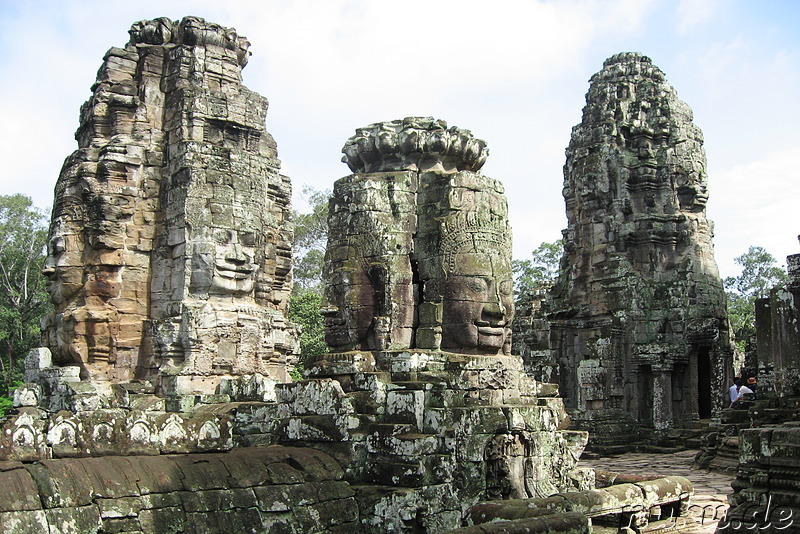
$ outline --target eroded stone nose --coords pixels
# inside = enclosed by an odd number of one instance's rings
[[[483,306],[482,314],[484,319],[503,319],[507,313],[499,292],[499,285],[495,284],[493,280],[487,280],[488,291],[487,293],[488,303]]]
[[[248,260],[247,256],[240,245],[236,244],[232,246],[231,250],[225,257],[226,261],[235,264],[240,265],[245,264]]]
[[[489,303],[485,305],[482,311],[482,314],[486,320],[486,318],[497,319],[502,319],[505,315],[505,311],[498,301],[494,303]]]

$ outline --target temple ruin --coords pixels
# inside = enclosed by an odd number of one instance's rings
[[[552,356],[561,393],[577,427],[591,431],[595,443],[631,442],[640,430],[656,438],[669,429],[694,425],[721,412],[728,383],[732,380],[732,352],[724,292],[713,254],[713,224],[706,218],[707,184],[706,162],[701,131],[692,123],[692,114],[650,59],[638,53],[622,53],[605,60],[603,69],[591,78],[581,123],[573,128],[564,169],[564,188],[568,225],[563,235],[565,253],[548,312]]]
[[[797,325],[800,318],[800,254],[787,256],[788,285],[772,288],[769,298],[757,299],[755,308],[756,350],[747,363],[743,376],[758,376],[758,383],[754,395],[749,395],[722,412],[719,423],[711,425],[695,462],[698,467],[736,475],[733,485],[734,493],[730,496],[731,508],[724,522],[720,523],[720,533],[727,529],[754,530],[765,532],[788,532],[796,528],[797,519],[800,515],[800,494],[796,482],[800,473],[799,449],[800,441],[800,332]]]
[[[467,508],[481,498],[531,498],[571,488],[589,488],[583,474],[574,470],[587,434],[566,430],[566,415],[554,385],[535,382],[524,374],[520,357],[510,354],[510,326],[513,315],[510,233],[502,184],[478,173],[488,154],[485,143],[463,130],[431,118],[411,117],[362,127],[344,146],[344,160],[354,173],[335,182],[329,210],[329,239],[324,262],[326,339],[335,351],[306,361],[308,374],[318,380],[285,388],[287,406],[305,405],[310,394],[353,399],[346,412],[370,423],[350,428],[334,417],[323,418],[304,407],[297,411],[297,427],[282,441],[292,446],[324,433],[330,441],[346,444],[347,464],[360,466],[351,473],[354,480],[387,486],[385,495],[370,505],[383,512],[375,520],[396,530],[419,528],[428,531],[457,527]]]
[[[336,181],[329,207],[329,238],[325,258],[325,337],[333,351],[307,360],[305,380],[290,379],[298,331],[286,318],[292,264],[289,178],[281,175],[275,142],[265,128],[267,100],[240,85],[250,43],[235,31],[194,16],[177,21],[161,18],[133,24],[127,46],[109,49],[81,114],[77,150],[67,159],[56,185],[46,271],[55,311],[45,320],[45,345],[26,357],[26,384],[15,391],[15,409],[0,431],[0,483],[9,490],[0,500],[0,524],[5,532],[363,532],[515,532],[589,534],[593,524],[639,529],[684,515],[694,488],[685,477],[625,477],[576,466],[589,436],[584,429],[572,430],[564,402],[571,402],[581,425],[612,419],[649,395],[657,400],[645,414],[657,429],[704,412],[691,400],[715,365],[726,365],[727,333],[704,212],[705,178],[699,135],[687,112],[645,57],[629,54],[612,57],[590,92],[585,125],[577,128],[569,153],[566,191],[571,223],[566,242],[572,274],[565,269],[549,338],[565,351],[558,367],[549,366],[572,396],[562,397],[558,385],[531,377],[512,348],[513,303],[510,224],[503,184],[479,173],[489,153],[485,143],[466,130],[429,117],[409,117],[360,127],[342,149],[351,174]],[[568,363],[590,387],[588,393],[564,380]],[[603,373],[622,379],[620,389],[608,389]],[[593,105],[595,91],[617,106]],[[538,321],[537,344],[548,326]]]
[[[221,378],[258,373],[283,381],[297,341],[285,317],[291,285],[292,231],[289,221],[291,190],[289,179],[281,175],[275,142],[265,128],[267,99],[241,86],[241,70],[247,64],[249,42],[234,31],[191,16],[175,22],[162,18],[134,24],[125,48],[111,48],[106,54],[89,100],[82,106],[76,138],[80,147],[66,160],[56,186],[46,271],[55,312],[46,320],[46,344],[59,367],[79,366],[81,378],[106,389],[110,384],[139,379],[153,380],[160,391],[176,393],[214,393]]]

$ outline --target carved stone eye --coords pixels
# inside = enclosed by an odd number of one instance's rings
[[[57,255],[63,253],[66,249],[66,245],[64,237],[54,237],[51,242],[51,250],[53,255]]]
[[[226,230],[219,229],[214,231],[213,237],[215,242],[219,244],[227,244],[231,242],[231,237],[230,232]]]
[[[241,245],[248,246],[255,246],[257,243],[256,233],[252,232],[243,232],[239,234],[239,241]]]
[[[476,293],[480,293],[486,291],[487,287],[486,283],[483,279],[477,278],[472,278],[467,281],[467,287],[472,291]]]

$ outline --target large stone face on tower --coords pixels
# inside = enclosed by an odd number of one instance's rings
[[[485,143],[464,130],[431,118],[411,117],[362,127],[344,144],[345,161],[354,173],[336,181],[329,207],[329,228],[324,270],[326,339],[333,352],[306,359],[307,381],[276,386],[278,400],[291,416],[278,430],[282,445],[314,442],[314,446],[342,456],[350,480],[367,489],[359,499],[366,516],[365,532],[436,532],[459,527],[468,508],[480,499],[543,496],[574,487],[584,488],[589,481],[575,465],[587,439],[586,432],[566,430],[568,419],[556,387],[526,377],[519,357],[510,354],[510,329],[513,313],[510,229],[502,184],[478,172],[488,155]]]
[[[581,123],[573,129],[564,170],[564,190],[568,221],[564,236],[565,257],[551,310],[551,345],[557,362],[562,395],[583,427],[603,433],[617,432],[624,422],[661,430],[711,416],[721,408],[726,383],[731,377],[731,350],[724,292],[713,255],[713,224],[706,218],[707,184],[706,162],[701,131],[692,122],[692,114],[650,59],[638,53],[621,53],[606,60],[603,69],[592,77]]]
[[[501,183],[478,173],[489,154],[484,141],[474,138],[471,133],[429,118],[412,117],[364,127],[345,143],[343,159],[355,173],[336,182],[330,206],[329,239],[325,266],[326,290],[326,342],[336,350],[368,349],[375,350],[419,348],[488,355],[510,354],[510,326],[513,314],[511,259],[511,233],[507,216],[507,203]]]
[[[112,48],[106,54],[89,100],[81,107],[78,148],[66,161],[57,183],[46,272],[55,309],[46,326],[46,341],[60,365],[80,365],[82,377],[95,382],[118,382],[138,378],[159,378],[161,386],[182,392],[213,392],[220,378],[256,372],[286,379],[286,359],[295,342],[285,315],[290,290],[291,242],[289,179],[280,175],[275,142],[265,128],[267,99],[241,86],[241,70],[247,63],[249,42],[234,31],[191,16],[176,22],[163,18],[133,24],[126,48]]]

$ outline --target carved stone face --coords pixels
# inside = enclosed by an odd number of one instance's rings
[[[637,182],[655,182],[656,178],[657,170],[659,166],[658,153],[663,142],[663,137],[655,135],[649,131],[635,131],[631,132],[625,128],[623,128],[626,138],[626,147],[622,158],[625,163],[630,169],[632,179]]]
[[[194,239],[194,247],[191,266],[192,270],[190,285],[193,292],[208,292],[209,294],[242,296],[252,294],[254,289],[259,266],[256,261],[257,253],[257,237],[255,232],[249,230],[241,231],[222,229],[213,229]]]
[[[508,353],[510,349],[511,329],[514,308],[513,297],[513,285],[510,269],[492,269],[492,262],[484,258],[483,265],[478,262],[469,262],[471,269],[458,269],[463,272],[449,275],[444,279],[442,330],[442,348],[473,350],[478,353]]]
[[[333,281],[326,288],[323,307],[321,311],[324,317],[325,335],[325,341],[330,347],[348,350],[359,348],[367,348],[368,343],[367,339],[372,328],[376,311],[376,289],[372,281],[360,264],[355,266],[338,269],[329,280]]]
[[[57,234],[49,240],[47,247],[48,254],[42,272],[47,279],[47,288],[51,301],[57,305],[64,303],[74,296],[83,285],[83,269],[82,264],[70,265],[69,260],[68,241],[66,237]]]

